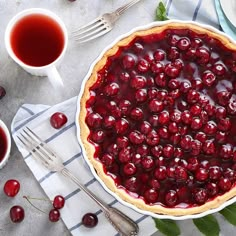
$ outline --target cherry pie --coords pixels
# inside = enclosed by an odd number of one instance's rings
[[[86,151],[87,157],[106,186],[122,199],[134,205],[140,209],[160,214],[165,214],[178,216],[199,213],[219,206],[224,202],[236,195],[236,54],[236,46],[224,36],[194,24],[186,23],[166,23],[165,25],[153,27],[149,29],[136,32],[121,40],[108,50],[94,67],[93,71],[87,82],[80,102],[81,108],[79,116],[79,123],[81,131],[81,139]]]

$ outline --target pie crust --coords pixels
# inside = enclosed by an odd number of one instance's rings
[[[101,70],[106,64],[108,57],[115,55],[119,48],[123,46],[128,45],[132,40],[138,36],[145,36],[150,34],[163,32],[164,30],[171,29],[190,29],[194,32],[201,34],[206,34],[214,39],[218,39],[224,46],[230,50],[236,50],[236,45],[233,43],[226,37],[222,34],[219,34],[206,28],[201,27],[195,24],[189,23],[172,22],[168,23],[160,26],[155,26],[146,30],[142,30],[135,32],[119,41],[111,48],[107,50],[99,61],[95,65],[89,78],[86,83],[80,102],[80,108],[79,117],[77,117],[77,122],[79,122],[80,130],[80,138],[84,147],[87,158],[94,168],[101,179],[109,189],[123,200],[135,206],[139,209],[155,213],[160,214],[175,216],[191,215],[194,214],[201,213],[208,210],[216,208],[220,206],[226,201],[230,199],[236,195],[236,188],[234,187],[229,191],[220,196],[216,196],[213,200],[207,201],[205,204],[197,206],[185,208],[179,208],[177,207],[171,208],[160,205],[151,205],[147,204],[141,199],[135,198],[130,195],[124,190],[116,186],[112,178],[106,174],[103,170],[103,165],[99,161],[94,158],[95,148],[93,144],[88,141],[88,137],[90,133],[90,130],[87,125],[85,121],[87,112],[86,109],[86,101],[90,98],[89,89],[97,80],[97,72]]]

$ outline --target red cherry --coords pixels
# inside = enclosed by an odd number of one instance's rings
[[[155,61],[161,61],[165,59],[165,52],[163,50],[159,49],[154,52],[154,57]]]
[[[127,148],[123,148],[119,153],[119,156],[118,157],[120,162],[122,163],[126,163],[131,161],[133,153],[132,155],[132,151],[130,147],[125,147]]]
[[[139,180],[135,177],[131,177],[127,179],[126,178],[124,185],[127,190],[132,192],[136,192],[135,193],[139,191],[140,185],[140,181],[137,181]]]
[[[168,51],[167,53],[167,57],[170,61],[174,61],[175,60],[178,58],[179,58],[180,54],[177,48],[175,47],[171,47]]]
[[[60,129],[62,126],[66,124],[68,119],[67,118],[65,114],[60,112],[57,112],[53,114],[50,118],[50,122],[52,127],[56,129]]]
[[[1,86],[0,87],[0,99],[2,99],[6,94],[6,93],[5,89]]]
[[[102,163],[107,167],[110,167],[114,164],[115,160],[114,156],[109,154],[104,154],[101,159]],[[54,207],[56,208],[55,205]]]
[[[130,176],[135,174],[137,169],[135,165],[133,163],[129,162],[130,163],[126,163],[124,166],[123,170],[126,175]]]
[[[186,181],[188,177],[187,171],[184,167],[178,166],[175,168],[175,177],[177,181]]]
[[[90,113],[86,118],[86,122],[88,125],[89,126],[92,128],[97,128],[101,126],[102,121],[102,117],[97,113]]]
[[[221,63],[217,63],[213,65],[212,68],[213,73],[214,73],[219,76],[223,76],[226,72],[226,70],[224,66],[224,65],[221,64]]]
[[[137,75],[133,77],[132,76],[130,83],[131,87],[137,89],[139,89],[144,88],[147,82],[145,77],[143,76]]]
[[[196,55],[198,59],[199,60],[197,60],[199,64],[207,64],[209,61],[210,57],[210,53],[208,49],[203,47],[200,47],[196,49]]]
[[[56,209],[60,209],[64,207],[65,201],[64,197],[60,195],[58,195],[54,197],[53,203],[53,207]]]
[[[115,126],[115,127],[117,134],[123,134],[127,132],[129,128],[129,123],[126,119],[122,118],[120,120],[116,121]]]
[[[60,213],[58,209],[52,209],[51,211],[50,209],[49,215],[49,219],[51,222],[55,222],[59,221],[60,217]]]
[[[225,192],[230,190],[232,185],[231,181],[227,178],[221,178],[218,183],[219,188],[223,191]]]
[[[206,140],[204,144],[203,145],[203,150],[206,154],[211,155],[215,154],[215,145],[213,140]]]
[[[144,121],[141,123],[140,130],[143,134],[148,134],[152,129],[151,124],[149,122],[145,121]]]
[[[159,180],[164,180],[165,179],[167,175],[166,168],[165,166],[161,166],[157,168],[156,169],[154,173],[155,178]]]
[[[151,146],[155,146],[155,145],[159,144],[160,138],[156,131],[154,130],[151,131],[151,132],[147,134],[146,139],[147,144]]]
[[[195,177],[197,181],[203,181],[207,180],[208,176],[208,171],[204,168],[201,168],[197,169],[197,170],[195,174]]]
[[[6,182],[4,186],[4,192],[7,196],[11,197],[15,197],[18,193],[20,189],[20,184],[17,180],[13,179],[11,179],[7,181]]]
[[[143,112],[141,108],[135,107],[137,108],[132,109],[130,113],[130,117],[135,120],[142,120],[144,116]]]
[[[128,83],[130,79],[130,76],[128,72],[122,72],[119,77],[120,80],[125,83]]]
[[[181,71],[181,70],[171,63],[168,63],[165,67],[165,74],[172,78],[174,78],[178,77]]]
[[[214,83],[216,79],[215,73],[214,75],[211,71],[207,71],[205,72],[204,73],[202,77],[203,82],[206,86],[211,87]]]
[[[98,218],[96,214],[92,213],[86,213],[82,218],[82,223],[85,227],[90,228],[91,228],[95,227],[98,223]]]
[[[158,197],[158,192],[154,189],[149,189],[144,192],[144,196],[145,200],[149,203],[155,203],[157,201]]]
[[[19,223],[23,221],[25,216],[24,210],[21,206],[17,205],[13,206],[10,210],[10,220],[11,218],[12,222],[17,223]]]
[[[163,102],[160,101],[156,99],[152,99],[149,104],[149,107],[150,111],[155,112],[161,112],[164,108]]]
[[[209,173],[209,178],[212,180],[216,180],[220,178],[222,174],[221,175],[221,171],[220,167],[216,166],[212,166],[211,168],[210,166]]]
[[[178,41],[177,46],[180,50],[184,51],[188,49],[191,45],[191,43],[189,39],[185,37],[183,38],[182,38]]]
[[[196,202],[200,204],[202,204],[206,202],[208,198],[208,194],[206,189],[200,188],[196,189],[193,191],[193,196]]]
[[[207,187],[207,191],[209,195],[210,196],[214,196],[218,193],[219,189],[216,183],[209,182],[208,184],[207,182],[206,189]]]
[[[155,80],[156,85],[162,88],[166,86],[167,84],[167,79],[164,73],[160,73],[156,75]]]
[[[154,62],[151,68],[152,72],[158,74],[162,72],[163,72],[164,68],[164,65],[160,62],[156,62],[155,64]]]
[[[139,132],[140,131],[134,130],[136,131],[132,131],[129,135],[129,141],[130,139],[131,143],[136,144],[138,145],[143,143],[144,139],[144,135]]]
[[[105,138],[105,134],[104,131],[100,130],[97,130],[93,132],[92,135],[91,139],[96,143],[102,143],[103,142]]]
[[[142,58],[139,62],[138,60],[138,63],[137,67],[139,72],[143,73],[147,72],[150,66],[149,62],[147,60],[143,59]]]
[[[143,157],[141,161],[142,166],[146,171],[152,169],[150,168],[154,167],[155,164],[153,158],[150,156],[145,156],[147,157]]]
[[[105,88],[105,92],[107,96],[114,96],[118,94],[120,89],[119,85],[117,83],[113,82],[114,83],[108,84]]]
[[[137,102],[145,102],[146,101],[148,96],[147,95],[147,90],[145,89],[140,89],[136,91],[135,96]]]
[[[165,197],[165,201],[168,206],[172,207],[176,205],[178,200],[178,196],[176,192],[177,191],[171,190],[170,190],[166,193]]]
[[[125,55],[123,58],[123,61],[122,61],[124,69],[132,69],[130,68],[134,67],[135,63],[135,60],[133,56],[129,55]]]
[[[187,110],[185,111],[183,111],[181,115],[181,119],[183,123],[187,124],[191,124],[192,120],[192,118],[191,113]]]

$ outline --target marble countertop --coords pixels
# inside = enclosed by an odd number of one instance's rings
[[[0,0],[0,19],[1,23],[0,32],[0,85],[4,87],[7,93],[5,97],[0,100],[0,117],[7,125],[10,129],[11,122],[16,112],[21,105],[25,103],[54,105],[79,94],[81,83],[88,70],[89,66],[102,50],[107,45],[113,41],[117,36],[130,30],[134,27],[146,24],[153,21],[155,17],[155,11],[158,1],[150,0],[144,0],[132,8],[121,17],[112,31],[104,36],[85,45],[79,45],[70,37],[67,51],[63,61],[59,67],[59,71],[64,81],[64,91],[60,93],[53,89],[48,79],[32,76],[16,65],[8,55],[5,48],[4,41],[4,31],[9,20],[17,13],[25,9],[35,7],[45,8],[53,11],[64,21],[69,33],[73,29],[86,23],[103,13],[111,11],[116,8],[127,2],[127,0],[79,0],[72,2],[64,0]],[[12,146],[11,155],[8,163],[0,172],[0,236],[35,236],[50,235],[54,236],[62,235],[66,236],[70,234],[62,222],[54,223],[49,222],[48,216],[43,214],[32,207],[23,199],[24,195],[41,198],[46,197],[44,193],[23,160],[13,141]],[[5,181],[12,178],[18,179],[21,184],[21,189],[19,194],[15,198],[11,199],[5,196],[2,190]],[[14,205],[19,205],[24,206],[26,216],[24,221],[20,224],[8,224],[9,220],[9,209]],[[190,220],[179,223],[183,235],[200,235]],[[221,216],[217,215],[218,220],[223,223],[222,230],[224,235],[232,234],[235,228],[228,224],[224,227],[224,222]],[[37,206],[47,211],[51,207],[41,201],[37,201]]]

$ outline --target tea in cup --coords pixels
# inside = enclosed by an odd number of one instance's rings
[[[63,85],[62,80],[56,68],[56,66],[63,57],[67,47],[68,39],[66,27],[59,17],[50,11],[45,9],[35,8],[31,8],[23,11],[19,13],[8,23],[5,34],[5,42],[6,48],[9,54],[15,62],[32,75],[43,76],[48,76],[53,85]]]
[[[10,154],[11,144],[11,139],[10,134],[6,126],[3,121],[0,120],[0,170],[3,166],[4,167],[8,160]]]

